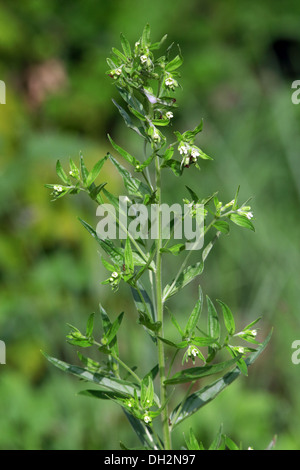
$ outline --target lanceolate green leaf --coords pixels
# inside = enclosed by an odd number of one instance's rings
[[[195,345],[200,347],[204,347],[212,345],[216,342],[216,338],[212,338],[207,336],[208,337],[193,337],[192,341]]]
[[[113,263],[119,266],[123,265],[125,261],[125,252],[124,248],[116,246],[111,240],[107,239],[103,240],[99,238],[96,231],[86,222],[79,218],[79,220],[101,247],[110,257]],[[133,262],[135,266],[143,266],[145,263],[145,261],[138,252],[132,251]],[[151,263],[149,268],[151,269]]]
[[[185,369],[175,374],[169,379],[166,380],[165,383],[167,385],[184,383],[194,381],[207,376],[213,375],[219,373],[232,366],[238,361],[239,357],[216,364],[199,367],[194,367],[187,369]]]
[[[219,220],[213,224],[213,227],[222,232],[223,233],[228,234],[230,229],[228,222]]]
[[[116,160],[110,155],[110,159],[115,166],[118,170],[123,179],[124,184],[130,195],[131,195],[142,198],[147,194],[151,194],[151,190],[148,186],[138,179],[133,177],[128,170],[127,170]]]
[[[189,192],[193,202],[196,203],[199,201],[199,197],[197,195],[192,189],[187,186],[186,187],[186,188]]]
[[[124,312],[122,312],[112,324],[108,331],[106,333],[104,337],[107,342],[108,345],[112,342],[116,335],[121,324],[124,314]]]
[[[208,451],[209,450],[217,450],[219,447],[221,442],[222,436],[222,425],[221,425],[217,435],[209,447]]]
[[[165,168],[167,167],[171,169],[176,176],[178,176],[178,177],[182,175],[183,169],[179,161],[175,160],[171,158],[172,159],[165,160],[161,166],[161,168]]]
[[[184,333],[177,320],[175,316],[170,312],[169,312],[171,319],[172,322],[179,333],[180,333],[181,337],[184,337]]]
[[[127,60],[125,55],[120,51],[114,47],[113,46],[112,50],[115,55],[120,59],[121,59],[121,62],[126,62],[126,60]]]
[[[140,120],[142,121],[146,121],[147,120],[146,116],[133,108],[129,105],[128,106],[128,107],[132,114]]]
[[[95,230],[86,222],[79,218],[79,219],[82,224],[88,231],[93,237],[101,247],[110,257],[113,262],[114,263],[120,266],[123,264],[123,254],[121,249],[113,244],[113,242],[107,239],[105,240],[100,239],[97,234]]]
[[[104,164],[108,157],[107,154],[106,156],[97,162],[92,169],[88,175],[86,181],[86,186],[88,187],[95,181],[99,174]]]
[[[89,173],[86,167],[84,161],[83,156],[80,152],[80,167],[81,177],[84,184],[85,186],[87,182],[87,180]]]
[[[133,396],[134,390],[138,391],[139,387],[131,382],[119,379],[112,376],[107,376],[100,373],[93,373],[83,368],[73,365],[67,363],[58,359],[51,357],[47,354],[43,353],[49,362],[60,369],[71,374],[76,376],[81,379],[101,386],[102,387],[117,393],[121,393],[129,396]]]
[[[175,255],[175,256],[180,254],[181,252],[185,250],[185,244],[181,244],[181,243],[172,246],[168,248],[163,248],[159,251],[166,253],[169,253]]]
[[[127,112],[114,100],[112,100],[115,106],[116,106],[124,120],[126,125],[133,130],[139,135],[144,138],[145,138],[145,134],[142,128],[137,127],[133,122],[131,119],[131,118]]]
[[[223,302],[219,300],[216,301],[221,305],[224,319],[225,326],[229,334],[232,335],[235,333],[235,323],[233,315],[231,311],[227,305]]]
[[[142,312],[150,318],[154,323],[156,320],[153,305],[151,300],[146,290],[140,280],[137,283],[137,288],[131,287],[131,289],[134,301],[136,307],[138,312]]]
[[[131,414],[123,407],[123,410],[131,425],[141,442],[144,447],[149,449],[158,450],[162,448],[162,444],[155,435],[154,437],[152,430],[142,421],[138,419]]]
[[[123,158],[132,165],[135,166],[140,164],[140,162],[134,157],[115,143],[109,135],[108,136],[108,137],[112,145]]]
[[[203,261],[205,261],[209,254],[215,243],[218,239],[221,233],[222,232],[217,232],[215,236],[212,241],[207,244],[203,251],[202,256]]]
[[[202,443],[199,443],[191,427],[189,433],[189,437],[190,438],[186,439],[186,443],[188,450],[204,450]]]
[[[114,392],[107,390],[95,390],[91,389],[89,390],[85,390],[81,391],[77,394],[90,397],[97,398],[103,400],[114,400],[128,398],[126,397],[128,396],[118,392]]]
[[[57,174],[65,184],[70,185],[71,183],[70,179],[66,174],[63,169],[61,164],[59,160],[57,160],[56,167],[56,172]]]
[[[175,343],[167,339],[160,336],[158,336],[159,339],[166,344],[177,349],[183,349],[187,347],[188,345],[188,341],[183,341],[179,343]]]
[[[147,24],[146,25],[144,28],[141,39],[141,44],[143,48],[146,48],[150,46],[150,26],[151,25]]]
[[[253,231],[255,231],[255,229],[252,223],[246,216],[237,214],[231,214],[229,217],[231,221],[235,223],[235,224],[245,228],[247,228]]]
[[[199,285],[199,298],[189,318],[184,331],[184,337],[187,337],[192,335],[195,329],[200,317],[202,311],[203,303],[203,295],[201,287]]]
[[[220,393],[240,376],[242,371],[236,366],[234,369],[226,374],[221,378],[197,391],[192,394],[176,407],[171,414],[170,419],[172,423],[172,429],[176,426],[210,402]],[[248,367],[256,360],[266,347],[271,337],[272,333],[271,331],[270,333],[262,344],[245,360]]]
[[[178,55],[166,65],[166,71],[171,72],[175,70],[181,66],[183,62],[182,56]]]
[[[127,57],[131,57],[131,47],[129,42],[125,36],[121,33],[120,38],[121,36],[121,42],[124,53]]]
[[[201,132],[203,128],[203,120],[201,120],[200,124],[192,131],[187,131],[182,134],[182,139],[191,143],[193,143],[197,134]]]
[[[144,113],[144,109],[142,104],[134,95],[134,94],[126,89],[125,89],[118,86],[116,87],[119,93],[126,103],[136,110],[142,113],[143,114]]]
[[[134,269],[134,262],[133,255],[131,247],[131,243],[129,237],[127,237],[125,247],[124,253],[125,265],[125,269],[128,270],[133,271]]]
[[[183,270],[174,285],[173,284],[169,285],[166,286],[163,292],[163,297],[165,301],[168,297],[169,298],[175,294],[181,289],[191,282],[194,278],[202,273],[204,268],[204,263],[201,261]]]
[[[207,296],[208,316],[208,332],[211,337],[219,339],[220,335],[220,325],[218,315],[213,303],[212,303],[211,299]]]
[[[95,314],[93,312],[89,317],[87,322],[86,331],[86,335],[87,337],[91,337],[93,333],[94,323],[94,318]]]
[[[151,50],[156,50],[160,48],[167,38],[167,34],[162,37],[162,39],[158,42],[152,43],[150,47],[148,48]]]
[[[161,449],[162,445],[153,434],[151,428],[147,427],[143,422],[135,417],[131,414],[123,407],[122,408],[132,427],[136,433],[143,445],[147,449],[156,450]],[[127,395],[123,394],[119,392],[99,390],[85,390],[80,392],[79,391],[79,395],[96,398],[103,400],[115,400],[118,404],[118,400],[126,398]]]

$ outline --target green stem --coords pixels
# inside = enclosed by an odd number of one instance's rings
[[[110,356],[114,359],[136,379],[139,384],[143,383],[142,382],[142,380],[135,374],[133,370],[122,361],[119,357],[114,354],[110,352]],[[93,344],[100,347],[103,346],[103,345],[96,341],[94,341]]]
[[[110,355],[125,369],[136,379],[139,384],[143,383],[142,382],[142,380],[136,375],[132,369],[123,362],[120,358],[113,354]]]
[[[137,281],[142,275],[147,268],[148,270],[148,268],[155,257],[156,251],[157,250],[152,250],[152,255],[151,253],[150,255],[151,251],[150,249],[149,257],[147,262],[137,273],[134,278],[134,282],[136,283]]]
[[[156,156],[156,190],[158,205],[158,211],[157,215],[158,219],[157,224],[158,232],[156,256],[156,300],[157,320],[162,323],[160,333],[163,337],[163,310],[162,287],[162,255],[161,251],[162,245],[162,235],[161,204],[161,173],[158,156]],[[165,374],[165,365],[164,344],[162,341],[158,341],[158,358],[160,382],[160,398],[162,406],[166,403],[167,398],[167,394],[165,382],[166,379]],[[171,440],[168,415],[168,406],[165,405],[161,414],[163,433],[164,446],[165,450],[171,450]]]
[[[193,252],[193,250],[190,250],[188,254],[186,256],[181,265],[173,282],[168,290],[165,294],[165,296],[163,300],[167,297],[170,291],[172,290],[176,283],[180,275],[183,271],[190,257]],[[209,230],[217,220],[215,217],[212,222],[208,225],[204,231],[203,236],[205,236]]]

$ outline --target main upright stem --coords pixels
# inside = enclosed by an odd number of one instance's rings
[[[161,173],[158,155],[156,158],[156,194],[158,206],[157,217],[158,217],[157,226],[158,231],[157,244],[156,267],[156,291],[157,321],[161,322],[160,334],[163,336],[163,309],[162,286],[162,255],[161,251],[162,245],[162,232],[161,207]],[[164,383],[166,379],[165,374],[165,367],[164,344],[162,341],[158,341],[158,358],[160,382],[160,396],[161,404],[164,405],[167,399],[166,388]],[[171,450],[171,439],[168,418],[168,406],[165,405],[161,415],[163,431],[164,446],[165,450]]]

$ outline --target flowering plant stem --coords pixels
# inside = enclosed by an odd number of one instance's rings
[[[190,311],[172,313],[166,305],[169,299],[181,292],[183,288],[202,275],[207,258],[213,247],[222,234],[228,234],[232,224],[254,231],[251,208],[246,204],[238,205],[239,187],[230,203],[223,204],[217,197],[217,192],[207,197],[199,197],[194,190],[188,187],[189,199],[184,199],[184,214],[169,216],[168,222],[169,232],[166,237],[165,205],[162,199],[162,176],[169,172],[169,176],[180,178],[184,172],[199,170],[199,160],[212,160],[202,149],[195,145],[195,139],[202,130],[202,121],[194,129],[183,132],[175,131],[176,141],[160,129],[168,129],[177,106],[172,94],[179,86],[177,69],[183,64],[181,51],[171,59],[172,46],[168,47],[164,55],[156,58],[154,52],[160,48],[167,36],[157,43],[150,43],[150,25],[146,25],[140,39],[135,44],[133,49],[125,37],[121,34],[122,52],[113,47],[113,56],[107,60],[110,69],[107,74],[112,78],[127,109],[114,102],[127,126],[143,139],[144,161],[140,161],[118,145],[108,136],[111,144],[129,167],[131,172],[109,153],[88,172],[82,154],[79,167],[70,158],[70,172],[66,174],[59,160],[55,168],[63,184],[50,184],[54,201],[68,194],[87,193],[98,205],[100,212],[104,217],[94,230],[86,221],[79,220],[101,247],[101,260],[104,268],[110,272],[109,278],[101,283],[112,287],[112,292],[116,293],[121,282],[129,284],[138,316],[137,323],[144,328],[140,331],[149,335],[156,350],[157,363],[142,378],[139,367],[131,367],[121,358],[118,344],[124,311],[112,320],[101,304],[99,313],[102,324],[101,341],[94,340],[94,313],[89,315],[85,333],[70,324],[71,331],[67,336],[68,343],[81,348],[96,348],[102,363],[78,353],[82,366],[72,365],[44,354],[48,360],[57,367],[100,387],[96,390],[85,390],[82,394],[102,400],[110,399],[122,408],[144,449],[172,449],[172,433],[175,427],[211,401],[241,374],[247,375],[248,368],[265,348],[270,336],[262,343],[256,340],[257,330],[252,328],[259,319],[236,331],[234,316],[227,304],[217,299],[222,312],[223,323],[213,301],[206,295],[207,316],[203,326],[204,295],[199,285],[196,303]],[[107,159],[118,170],[127,191],[128,212],[106,188],[106,183],[95,183]],[[175,276],[164,282],[162,265],[171,256],[179,256],[182,252],[186,252]],[[236,449],[237,445],[223,433],[221,429],[209,448]],[[191,450],[201,450],[205,448],[191,429],[184,448]],[[178,238],[177,221],[182,225],[187,221],[196,223],[196,234],[184,230]],[[139,212],[146,215],[141,231],[132,228],[132,217]],[[165,333],[168,319],[173,323],[175,337],[167,338]],[[201,387],[201,378],[216,375],[220,376],[217,380]],[[190,260],[196,257],[201,252],[201,259],[190,265]],[[109,234],[100,230],[98,226],[109,227]],[[190,383],[185,394],[180,385]],[[218,360],[225,352],[230,359]],[[152,423],[158,416],[158,430]],[[146,286],[144,279],[150,282],[150,290]],[[172,245],[171,240],[182,240]],[[121,449],[128,449],[122,442]],[[151,221],[147,211],[151,209]],[[182,367],[187,362],[191,367]],[[153,173],[156,180],[152,185]],[[127,215],[131,218],[129,227]],[[155,216],[152,220],[152,208]]]
[[[161,170],[158,156],[156,156],[156,195],[158,207],[158,232],[156,254],[157,252],[156,261],[156,303],[157,319],[161,324],[160,333],[163,338],[164,335],[164,327],[163,310],[164,308],[162,294],[162,255],[161,251],[162,245],[162,233],[161,206]],[[164,447],[167,451],[171,449],[171,438],[168,420],[167,392],[165,382],[166,379],[165,374],[165,362],[164,343],[161,341],[158,342],[158,359],[160,383],[160,396],[161,402],[166,404],[162,412],[161,418],[163,430]]]

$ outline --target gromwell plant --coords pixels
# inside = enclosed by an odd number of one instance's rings
[[[171,44],[161,56],[158,52],[167,40],[165,35],[160,42],[151,43],[149,25],[146,25],[139,40],[133,45],[121,34],[121,50],[113,48],[111,56],[107,61],[109,68],[107,75],[114,83],[119,93],[121,103],[113,101],[126,126],[141,138],[141,151],[135,157],[108,135],[109,143],[121,158],[117,159],[109,152],[89,171],[81,154],[78,165],[70,158],[70,169],[66,172],[58,160],[56,168],[61,183],[45,185],[52,190],[53,201],[64,196],[84,192],[98,205],[97,212],[103,217],[95,229],[85,221],[79,220],[101,248],[101,260],[109,275],[103,282],[116,293],[121,283],[126,283],[131,291],[141,335],[148,335],[157,363],[144,375],[140,375],[141,365],[129,366],[125,358],[120,356],[118,344],[122,334],[122,323],[126,318],[126,312],[110,315],[101,303],[98,314],[102,322],[102,331],[94,331],[94,313],[89,315],[85,332],[72,325],[66,341],[79,348],[78,355],[81,365],[72,365],[44,353],[48,360],[57,367],[97,386],[80,393],[102,400],[111,400],[122,409],[145,450],[172,450],[172,433],[176,427],[211,401],[242,374],[247,375],[249,366],[256,360],[268,343],[271,334],[261,343],[257,339],[256,324],[259,318],[237,331],[233,313],[223,300],[212,301],[198,286],[198,296],[189,307],[190,313],[170,311],[167,304],[170,298],[181,293],[186,286],[203,274],[205,263],[213,247],[222,234],[228,234],[232,224],[254,231],[252,210],[248,202],[239,204],[239,189],[233,192],[233,199],[227,203],[221,203],[216,192],[209,196],[199,195],[197,190],[186,186],[186,199],[177,203],[186,209],[178,214],[169,212],[166,223],[163,196],[163,178],[180,178],[184,172],[199,171],[201,159],[212,160],[196,142],[203,127],[202,121],[191,130],[172,132],[171,124],[177,107],[173,92],[180,86],[178,70],[183,62],[180,48]],[[103,164],[112,164],[121,176],[127,193],[122,200],[108,190],[105,182],[100,180]],[[209,449],[240,449],[221,429]],[[193,241],[181,231],[181,241],[176,231],[188,217],[199,229]],[[189,434],[183,438],[182,448],[193,450],[205,449],[191,428]],[[163,266],[168,265],[168,256],[178,256],[183,259],[178,265],[175,276],[163,277]],[[90,358],[80,351],[91,348],[97,352],[98,360]],[[166,337],[166,321],[174,328],[174,336]],[[121,449],[127,449],[126,443],[121,443]],[[215,379],[207,383],[207,376]],[[205,377],[205,385],[200,384]],[[166,237],[166,224],[169,230]]]

